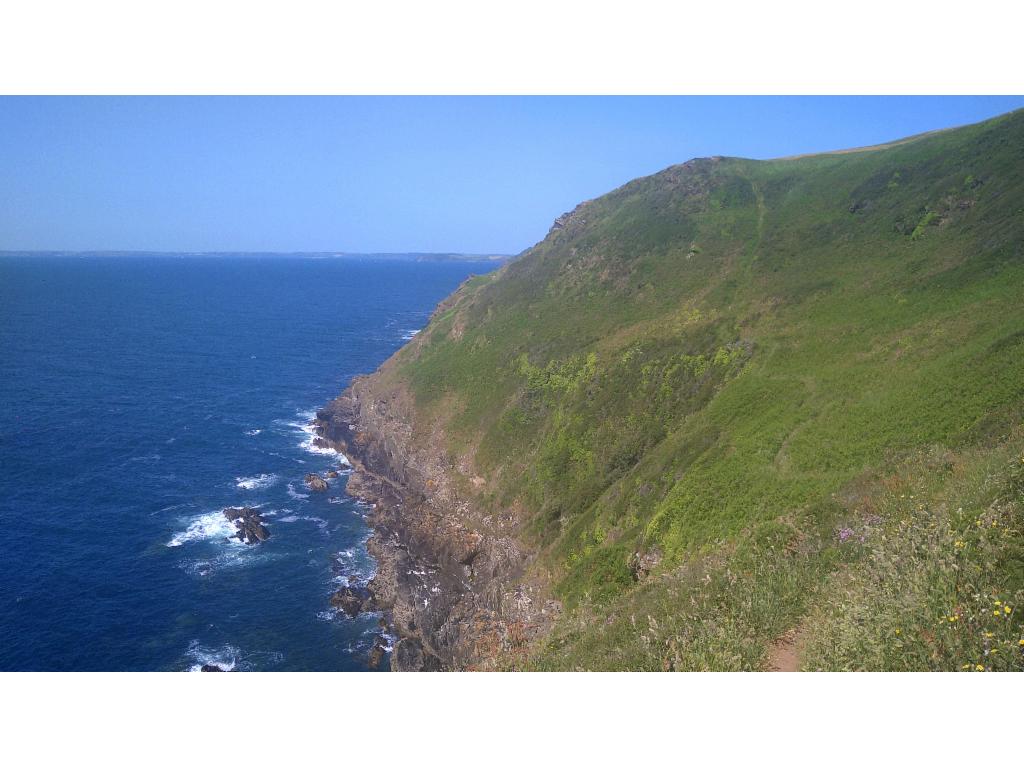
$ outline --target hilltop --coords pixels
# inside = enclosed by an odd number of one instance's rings
[[[1024,110],[978,124],[855,151],[763,161],[718,157],[692,160],[629,183],[558,218],[544,240],[492,273],[470,279],[438,307],[426,330],[319,414],[320,432],[354,458],[353,493],[378,502],[373,549],[382,566],[373,588],[402,638],[393,657],[396,668],[663,669],[1021,669],[1019,609],[1024,607],[1024,430]]]

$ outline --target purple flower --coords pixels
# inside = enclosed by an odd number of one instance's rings
[[[844,527],[839,529],[837,535],[839,542],[844,542],[851,538],[854,534],[854,530],[848,527]]]

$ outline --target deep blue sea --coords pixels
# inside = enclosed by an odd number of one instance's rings
[[[329,596],[341,583],[366,581],[374,567],[365,550],[365,510],[343,493],[344,473],[325,494],[310,493],[301,482],[305,473],[345,468],[339,455],[314,449],[306,426],[316,409],[340,393],[355,374],[371,372],[425,324],[433,307],[468,275],[493,269],[493,262],[420,262],[304,257],[0,256],[0,670],[190,670],[211,662],[236,670],[361,670],[378,627],[373,615],[350,619],[329,609]],[[272,537],[255,547],[227,539],[235,531],[221,513],[222,507],[259,504]]]

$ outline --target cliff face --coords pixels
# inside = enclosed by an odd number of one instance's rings
[[[367,547],[378,563],[378,572],[369,586],[378,606],[389,613],[399,638],[392,655],[392,668],[398,671],[430,671],[484,668],[499,655],[514,651],[548,628],[560,609],[557,602],[544,599],[536,584],[524,581],[524,567],[531,557],[500,525],[475,513],[471,501],[459,495],[451,481],[454,465],[439,434],[433,435],[418,448],[412,443],[411,408],[403,391],[382,386],[379,376],[358,378],[347,391],[317,414],[318,433],[333,447],[343,452],[353,465],[346,492],[375,506],[369,520],[374,532]]]
[[[322,436],[348,455],[355,467],[349,492],[375,503],[371,549],[381,564],[372,585],[378,604],[390,608],[400,639],[392,659],[396,669],[464,668],[761,669],[776,638],[814,614],[817,589],[850,590],[838,565],[889,554],[851,551],[874,541],[903,542],[903,533],[879,527],[920,514],[890,504],[904,462],[921,455],[924,476],[938,485],[951,477],[937,467],[983,467],[982,457],[1016,434],[1024,414],[1024,111],[983,123],[868,150],[761,162],[724,157],[684,162],[580,205],[557,220],[544,240],[501,269],[467,281],[437,308],[427,327],[374,374],[359,379],[316,419]],[[843,659],[871,645],[863,628],[882,625],[859,616],[826,639],[801,625],[808,644]],[[936,576],[892,587],[895,594],[927,583],[929,591],[948,587],[946,565],[926,562],[919,567]],[[925,589],[903,607],[925,627],[935,624]],[[939,665],[967,651],[932,649],[914,663]],[[921,520],[921,529],[956,531],[957,520]],[[879,593],[848,600],[877,601],[879,617],[893,602]],[[864,575],[863,586],[894,578],[897,570]],[[1009,592],[1023,586],[1004,579],[989,586]],[[969,502],[943,496],[944,509]]]

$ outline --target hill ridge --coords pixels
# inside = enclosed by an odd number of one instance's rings
[[[321,432],[360,464],[352,490],[377,502],[375,547],[383,566],[376,586],[401,638],[397,668],[761,669],[775,639],[807,614],[805,666],[814,668],[955,668],[958,655],[985,655],[988,627],[976,613],[969,636],[935,636],[938,616],[974,616],[952,573],[977,568],[974,596],[1015,595],[1024,587],[1018,556],[1020,497],[1013,480],[1024,397],[1024,110],[977,124],[910,137],[876,149],[784,159],[697,158],[629,182],[558,217],[546,237],[495,272],[470,279],[438,307],[426,329],[371,376],[362,378],[318,417]],[[856,593],[849,605],[869,605],[871,622],[851,609],[838,618],[821,610],[827,589]],[[977,537],[956,514],[961,505],[1002,532],[1003,544]],[[891,489],[917,484],[934,503],[923,510],[892,497]],[[879,580],[903,596],[904,626],[896,626],[891,595],[873,592]],[[924,531],[945,544],[926,558],[909,545]],[[429,562],[433,581],[401,575]],[[904,559],[881,575],[870,564],[898,556]],[[1006,644],[1020,627],[1013,618],[999,626]],[[929,653],[904,650],[910,630]]]

